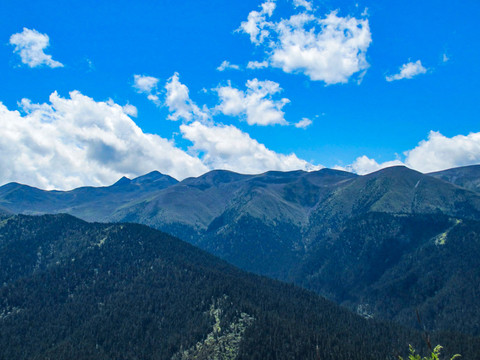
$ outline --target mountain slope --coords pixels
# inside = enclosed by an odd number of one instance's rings
[[[437,172],[429,173],[428,175],[451,183],[469,190],[477,192],[480,192],[480,165],[473,165],[471,166],[467,166],[455,168]]]
[[[416,326],[413,308],[421,306],[426,315],[426,322],[430,329],[457,330],[478,334],[478,329],[468,321],[478,318],[467,312],[458,316],[449,316],[454,306],[459,310],[465,305],[455,293],[474,288],[480,280],[476,273],[462,277],[462,247],[454,247],[449,255],[454,261],[446,268],[447,258],[441,257],[434,240],[443,234],[457,221],[462,221],[465,227],[473,227],[480,218],[480,195],[437,178],[402,167],[392,167],[364,176],[326,169],[314,172],[269,172],[258,175],[242,175],[226,171],[213,171],[197,178],[192,178],[164,187],[158,187],[147,178],[143,185],[148,191],[117,192],[106,205],[102,203],[106,198],[98,198],[99,204],[78,198],[79,203],[66,211],[85,207],[83,213],[94,213],[99,220],[143,223],[173,234],[214,254],[246,270],[299,284],[362,313],[380,318],[399,321],[408,326]],[[394,275],[408,272],[413,265],[407,260],[418,256],[417,262],[424,268],[431,259],[423,249],[429,249],[438,263],[438,269],[433,268],[427,275],[417,271],[410,281],[424,283],[441,275],[443,280],[436,283],[435,290],[415,299],[418,287],[395,282]],[[389,282],[404,289],[400,302],[386,306],[380,304],[388,295],[387,286]],[[31,212],[39,212],[39,207],[31,200],[27,207],[21,197],[9,203],[5,199],[6,187],[0,188],[0,199],[13,208],[24,208]],[[435,321],[431,310],[439,300],[435,292],[442,292],[442,301],[452,309],[439,307],[435,315],[449,320]],[[65,193],[55,194],[54,200],[44,200],[44,208],[50,207],[55,212],[61,210],[55,202]],[[477,243],[473,240],[470,251],[475,254]],[[130,190],[129,180],[123,179],[115,187],[125,182]],[[479,234],[473,230],[474,238]]]
[[[133,205],[123,207],[111,215],[111,220],[120,221],[132,221],[142,223],[162,229],[172,224],[187,226],[199,233],[206,230],[213,221],[224,213],[233,211],[237,213],[248,214],[267,222],[271,222],[276,220],[299,224],[305,223],[308,218],[309,209],[313,207],[318,200],[331,190],[357,176],[344,172],[325,169],[315,172],[294,171],[290,172],[269,172],[258,175],[243,175],[221,170],[215,170],[197,178],[188,178],[177,184],[159,192],[151,198]]]
[[[480,336],[478,325],[480,309],[469,300],[476,297],[480,273],[468,270],[469,266],[480,268],[474,254],[480,252],[480,233],[475,230],[477,222],[469,219],[479,219],[480,199],[477,194],[423,174],[401,167],[394,167],[365,176],[353,178],[320,197],[310,211],[307,224],[299,225],[281,221],[272,224],[244,212],[223,213],[209,228],[198,244],[203,248],[245,269],[302,285],[365,315],[397,321],[408,326],[417,327],[415,309],[420,308],[428,329],[459,330]],[[452,236],[447,230],[461,220],[474,239],[468,243],[470,257],[464,257],[465,245],[463,240],[454,239],[445,247],[439,247],[434,243],[439,236]],[[409,272],[412,267],[418,270],[410,274],[409,287],[395,277]],[[441,293],[443,306],[439,306],[440,299],[437,293]],[[448,259],[443,253],[448,247]],[[418,271],[427,267],[429,272]],[[462,299],[457,293],[465,294]],[[433,281],[435,286],[427,285]]]
[[[3,285],[0,289],[0,359],[54,358],[59,359],[182,359],[219,357],[237,359],[313,359],[317,358],[354,359],[385,359],[397,349],[406,349],[406,343],[420,339],[418,334],[393,326],[366,320],[306,291],[268,279],[245,273],[210,255],[165,234],[140,225],[89,224],[66,215],[36,217],[18,216],[10,218],[0,224],[0,260]],[[480,354],[479,341],[456,335],[454,344],[449,344],[451,338],[441,336],[435,339],[468,356]],[[37,256],[19,256],[37,251]]]
[[[10,211],[2,207],[0,207],[0,218],[7,217],[13,215]]]
[[[378,213],[369,213],[349,220],[335,242],[323,244],[308,256],[298,269],[295,281],[364,315],[392,320],[411,327],[417,327],[416,309],[420,311],[426,328],[461,331],[480,336],[480,308],[476,300],[479,292],[480,262],[477,255],[480,251],[480,222],[457,219],[442,215],[405,215]]]
[[[132,180],[124,177],[114,184],[106,187],[83,187],[68,191],[46,191],[16,183],[10,183],[0,187],[0,205],[14,213],[36,214],[49,213],[69,213],[90,221],[106,221],[116,209],[128,203],[135,202],[148,197],[152,193],[178,183],[178,181],[168,176],[155,171]]]
[[[346,186],[333,193],[324,203],[319,204],[316,212],[329,211],[344,217],[353,216],[368,212],[407,213],[442,213],[454,216],[471,217],[479,220],[480,197],[476,194],[415,171],[402,166],[397,166],[388,168],[357,178]]]

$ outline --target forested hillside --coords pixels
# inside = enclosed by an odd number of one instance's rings
[[[460,331],[479,336],[480,310],[472,299],[476,297],[480,276],[476,270],[480,265],[474,255],[479,252],[480,194],[470,190],[477,182],[478,167],[471,166],[428,175],[402,167],[392,167],[364,176],[328,169],[317,171],[269,172],[257,175],[243,175],[221,170],[212,171],[197,178],[189,178],[180,182],[156,172],[131,180],[125,178],[108,188],[80,188],[68,192],[44,191],[12,183],[0,188],[0,205],[11,211],[28,213],[67,212],[91,220],[143,223],[179,237],[245,270],[297,284],[314,291],[365,316],[396,321],[408,326],[418,327],[414,309],[420,309],[428,330]]]
[[[127,224],[90,224],[66,215],[36,217],[22,216],[11,217],[0,224],[0,260],[3,285],[0,289],[0,359],[184,359],[220,357],[230,359],[389,359],[397,352],[406,353],[408,342],[422,347],[421,334],[394,326],[362,318],[305,290],[244,272],[175,238],[141,225]],[[473,357],[480,354],[480,342],[459,335],[438,335],[434,340],[445,344],[449,352],[460,352]]]
[[[385,318],[419,329],[415,313],[417,309],[422,314],[423,324],[428,329],[446,329],[465,332],[478,336],[480,332],[479,305],[476,300],[479,293],[480,261],[477,255],[480,250],[480,222],[449,217],[444,215],[403,215],[379,213],[371,213],[350,219],[335,241],[323,243],[310,254],[292,276],[295,281],[364,315]]]

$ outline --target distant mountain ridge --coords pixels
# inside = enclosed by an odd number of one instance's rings
[[[364,211],[410,212],[458,212],[458,203],[448,203],[452,194],[464,197],[469,195],[444,183],[448,182],[472,191],[476,180],[480,185],[480,165],[447,170],[436,173],[424,174],[399,166],[384,169],[361,177],[351,173],[329,169],[310,172],[299,171],[285,172],[273,171],[257,175],[244,175],[222,170],[215,170],[196,178],[188,178],[180,182],[169,176],[155,171],[131,180],[124,177],[111,186],[101,187],[83,187],[68,191],[46,191],[16,183],[10,183],[0,187],[0,207],[15,213],[69,213],[89,221],[106,221],[140,217],[138,204],[150,209],[148,221],[175,222],[175,211],[181,212],[182,222],[205,229],[220,212],[242,200],[237,198],[247,193],[260,209],[253,209],[254,204],[249,204],[249,209],[258,213],[269,204],[257,204],[261,196],[273,197],[277,204],[268,209],[270,217],[289,216],[291,220],[305,221],[310,212],[338,203],[344,207],[347,215]],[[436,194],[427,194],[430,188],[448,192],[442,199],[434,198]],[[90,213],[95,204],[103,204],[94,213]],[[158,214],[152,212],[156,206],[161,208]],[[433,178],[445,180],[438,183]],[[286,205],[290,211],[280,207]],[[187,221],[188,215],[193,216]],[[202,202],[201,206],[195,203]]]
[[[310,207],[306,202],[316,200],[304,198],[309,195],[295,190],[295,186],[307,185],[312,189],[330,188],[357,175],[339,171],[325,169],[317,172],[296,171],[292,172],[269,172],[258,175],[244,175],[222,170],[215,170],[197,178],[188,178],[180,182],[170,177],[154,172],[132,180],[122,178],[112,186],[96,188],[92,187],[85,187],[67,191],[46,191],[15,183],[11,183],[0,187],[0,205],[16,213],[34,214],[41,213],[69,213],[89,221],[120,221],[126,218],[137,221],[137,219],[145,215],[140,212],[150,212],[144,217],[148,218],[149,224],[181,221],[190,226],[206,229],[212,220],[218,216],[231,204],[238,200],[238,195],[258,192],[270,187],[265,195],[277,197],[290,210],[285,213],[297,212],[290,217],[296,219],[302,216],[296,211],[300,207]],[[272,216],[280,216],[278,209],[268,209]],[[94,213],[90,213],[95,204],[102,204]],[[277,193],[284,190],[286,199],[282,199],[283,195]],[[155,181],[151,181],[153,173]]]
[[[132,180],[124,177],[111,186],[101,187],[82,187],[69,191],[47,191],[16,183],[10,183],[0,187],[0,205],[15,213],[39,214],[46,213],[71,213],[82,218],[92,221],[108,221],[108,215],[118,207],[128,202],[133,202],[146,197],[153,193],[179,182],[168,175],[161,174],[157,170]]]
[[[109,187],[76,189],[69,192],[48,192],[23,186],[9,184],[0,188],[0,205],[11,212],[28,214],[65,212],[90,221],[135,222],[145,224],[175,235],[216,255],[243,269],[282,280],[294,282],[328,297],[365,315],[395,320],[416,327],[414,308],[426,309],[425,321],[431,329],[460,330],[478,335],[480,331],[470,320],[480,321],[477,315],[450,316],[439,306],[441,320],[435,321],[432,309],[440,300],[437,293],[443,293],[442,301],[453,309],[463,303],[454,295],[460,291],[474,296],[475,281],[480,280],[476,272],[468,278],[458,274],[465,270],[464,263],[476,264],[475,260],[461,255],[468,247],[473,254],[477,249],[479,234],[476,223],[480,220],[480,194],[466,188],[475,183],[476,167],[447,170],[441,174],[424,174],[398,165],[363,176],[330,169],[315,171],[269,172],[257,175],[244,175],[222,170],[213,171],[196,178],[189,178],[179,182],[156,172],[134,180],[124,179]],[[433,268],[430,273],[415,272],[402,286],[396,274],[406,273],[415,265],[407,260],[418,256],[417,263],[428,267],[427,259],[439,261],[438,269]],[[398,294],[403,300],[392,309],[381,304],[389,293],[387,284],[404,287],[406,294]],[[431,290],[418,297],[413,295],[430,277],[442,276]],[[444,235],[447,246],[440,246],[435,242]],[[464,235],[473,238],[471,242],[464,242]],[[449,258],[444,256],[445,249],[450,249]],[[450,229],[463,229],[458,233]],[[443,268],[448,261],[450,268]]]

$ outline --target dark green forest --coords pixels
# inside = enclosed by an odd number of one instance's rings
[[[294,286],[244,272],[196,248],[166,234],[141,225],[129,224],[90,224],[67,215],[39,216],[35,217],[19,215],[5,219],[0,224],[0,254],[2,285],[0,292],[0,359],[158,359],[213,358],[264,359],[393,359],[396,354],[406,354],[410,342],[420,349],[425,349],[421,333],[394,325],[365,319],[310,292]],[[480,356],[480,341],[458,334],[434,334],[434,341],[442,343],[449,354],[459,352],[472,359]]]

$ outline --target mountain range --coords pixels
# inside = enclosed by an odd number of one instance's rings
[[[479,261],[475,256],[480,250],[479,234],[480,208],[480,166],[470,166],[425,175],[404,167],[391,167],[365,176],[329,169],[314,171],[272,172],[256,175],[245,175],[219,170],[179,182],[169,176],[154,172],[132,180],[123,178],[111,186],[98,188],[87,187],[66,191],[46,191],[14,183],[0,187],[0,207],[11,213],[26,214],[67,213],[88,221],[141,223],[169,233],[224,259],[242,269],[300,285],[368,317],[394,321],[410,327],[418,327],[416,309],[421,312],[423,324],[428,330],[445,330],[480,335],[480,306],[475,300],[479,292]]]

